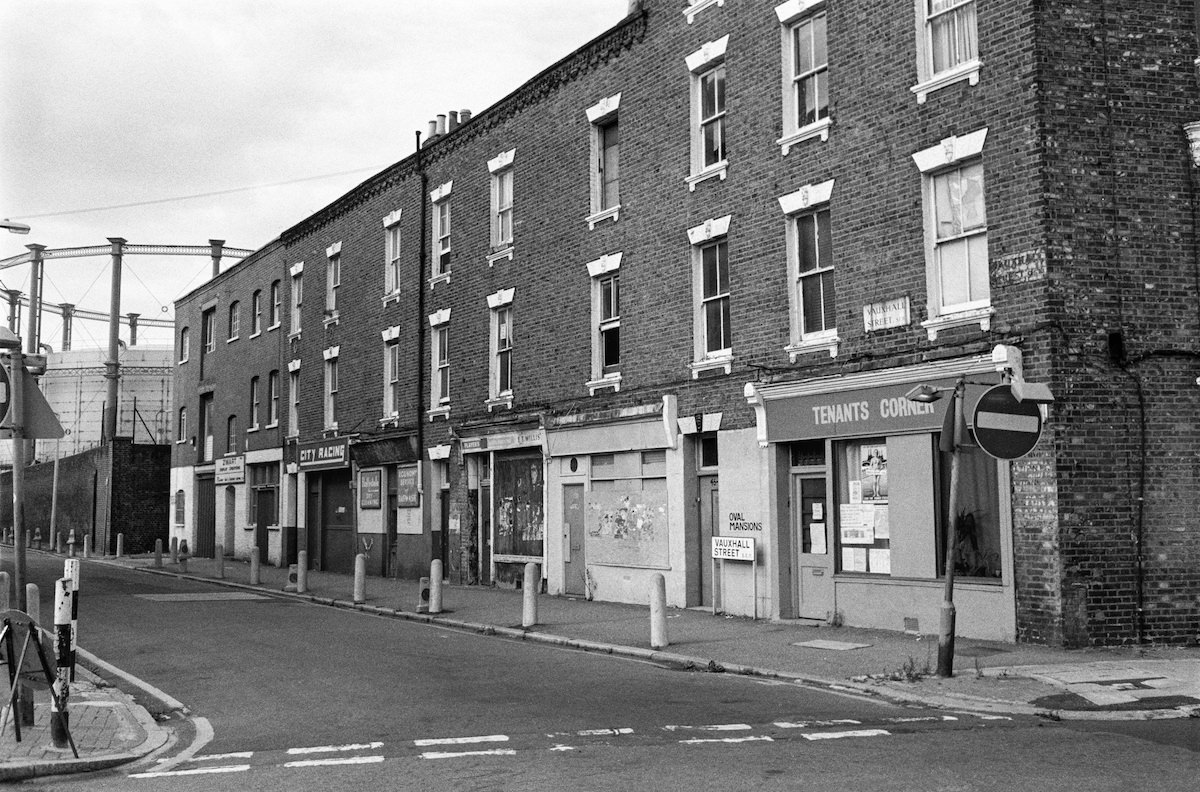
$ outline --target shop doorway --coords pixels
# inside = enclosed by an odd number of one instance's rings
[[[566,595],[586,596],[588,592],[584,545],[585,521],[584,488],[583,484],[572,484],[563,486],[563,519],[568,547],[564,557],[564,587]]]
[[[190,549],[191,555],[200,558],[213,558],[215,549],[215,515],[216,507],[215,476],[198,476],[196,480],[197,504],[197,524],[195,546]]]
[[[225,490],[224,531],[224,541],[223,550],[225,555],[233,555],[235,550],[236,534],[236,488],[228,485]]]
[[[718,477],[714,475],[698,476],[699,493],[698,546],[699,548],[697,578],[700,582],[700,600],[697,605],[710,608],[713,604],[713,585],[712,538],[714,534],[714,526],[719,517],[719,496]]]
[[[274,490],[257,489],[250,492],[256,501],[255,544],[259,551],[260,562],[266,563],[269,556],[269,526],[275,523],[275,495]]]
[[[826,479],[824,475],[793,474],[791,485],[791,527],[794,547],[797,553],[797,574],[795,582],[795,613],[798,618],[828,620],[834,608],[833,565],[829,541],[831,516],[827,507]]]

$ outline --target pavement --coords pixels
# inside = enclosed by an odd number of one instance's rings
[[[152,556],[84,558],[83,575],[88,564],[114,564],[144,573],[216,582],[229,588],[508,638],[645,660],[674,668],[746,675],[881,698],[892,702],[995,715],[1032,715],[1050,719],[1129,720],[1200,718],[1200,647],[1139,646],[1066,650],[1043,646],[956,639],[954,676],[937,677],[937,636],[716,615],[705,609],[667,609],[667,647],[652,649],[649,607],[541,594],[536,599],[536,625],[523,628],[524,596],[520,590],[447,584],[442,587],[442,612],[422,613],[418,581],[366,577],[362,602],[355,602],[353,576],[309,571],[305,593],[287,592],[288,569],[262,565],[253,584],[251,566],[243,561],[190,558],[185,565],[164,557],[159,567]],[[148,711],[113,682],[140,689],[140,700],[151,703],[160,717],[189,714],[183,704],[81,650],[81,666],[69,702],[71,732],[80,756],[53,746],[49,732],[49,692],[35,695],[35,721],[17,744],[10,719],[4,719],[0,734],[0,781],[100,769],[146,757],[170,743],[170,735]]]

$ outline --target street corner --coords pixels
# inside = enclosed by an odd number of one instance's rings
[[[1075,717],[1101,717],[1106,713],[1111,717],[1136,718],[1167,718],[1200,717],[1200,660],[1190,658],[1173,660],[1135,660],[1107,661],[1060,666],[1031,666],[1012,669],[1013,673],[1020,673],[1058,687],[1058,692],[1032,701],[1037,706],[1060,713],[1071,713]]]

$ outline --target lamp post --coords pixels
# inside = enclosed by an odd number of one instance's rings
[[[31,229],[28,225],[5,218],[6,219],[0,220],[0,228],[3,228],[11,233],[22,234],[28,234]]]
[[[951,391],[951,402],[947,411],[947,421],[952,422],[951,426],[943,425],[940,447],[951,454],[951,468],[944,547],[944,593],[940,613],[937,670],[937,676],[952,678],[956,620],[956,611],[953,599],[955,546],[957,533],[954,523],[958,508],[961,447],[963,440],[963,400],[967,381],[960,376],[952,388],[938,388],[926,385],[918,385],[906,394],[906,398],[913,402],[929,403],[939,400],[944,392]]]

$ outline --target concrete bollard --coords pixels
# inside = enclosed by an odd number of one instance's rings
[[[67,542],[68,556],[73,558],[75,556],[76,552],[75,548],[77,543],[74,529],[71,529],[68,535]]]
[[[188,573],[188,562],[190,555],[189,547],[185,538],[179,545],[179,566],[182,573]]]
[[[0,571],[0,611],[6,611],[10,609],[10,587],[11,585],[9,573]]]
[[[178,563],[178,554],[179,538],[174,536],[170,538],[170,562],[174,564]]]
[[[250,585],[260,585],[260,550],[257,546],[251,548],[250,557]]]
[[[91,539],[90,535],[85,535],[83,545],[83,558],[87,559],[91,559]]]
[[[430,577],[429,612],[432,614],[438,614],[442,612],[442,590],[443,574],[442,563],[440,559],[436,559],[431,562]]]
[[[161,568],[163,564],[162,558],[163,552],[163,546],[162,539],[160,538],[155,540],[155,551],[154,549],[155,559],[154,566],[157,568]]]
[[[366,555],[360,553],[355,556],[353,603],[358,604],[366,603]]]
[[[650,595],[651,637],[650,642],[651,647],[656,650],[666,648],[669,644],[667,633],[666,614],[665,579],[664,575],[660,573],[653,574]]]
[[[307,582],[308,560],[308,555],[307,551],[298,551],[297,573],[296,586],[297,593],[306,593],[308,589]]]
[[[528,562],[524,567],[523,590],[523,604],[522,627],[527,628],[537,625],[537,595],[540,584],[540,576],[539,565],[533,562]]]
[[[124,554],[124,537],[123,533],[118,533],[116,540],[116,557],[121,558]]]
[[[217,579],[225,579],[224,568],[224,546],[218,543],[215,547],[215,574]]]
[[[428,613],[430,609],[430,578],[422,576],[419,580],[418,594],[417,613]]]

